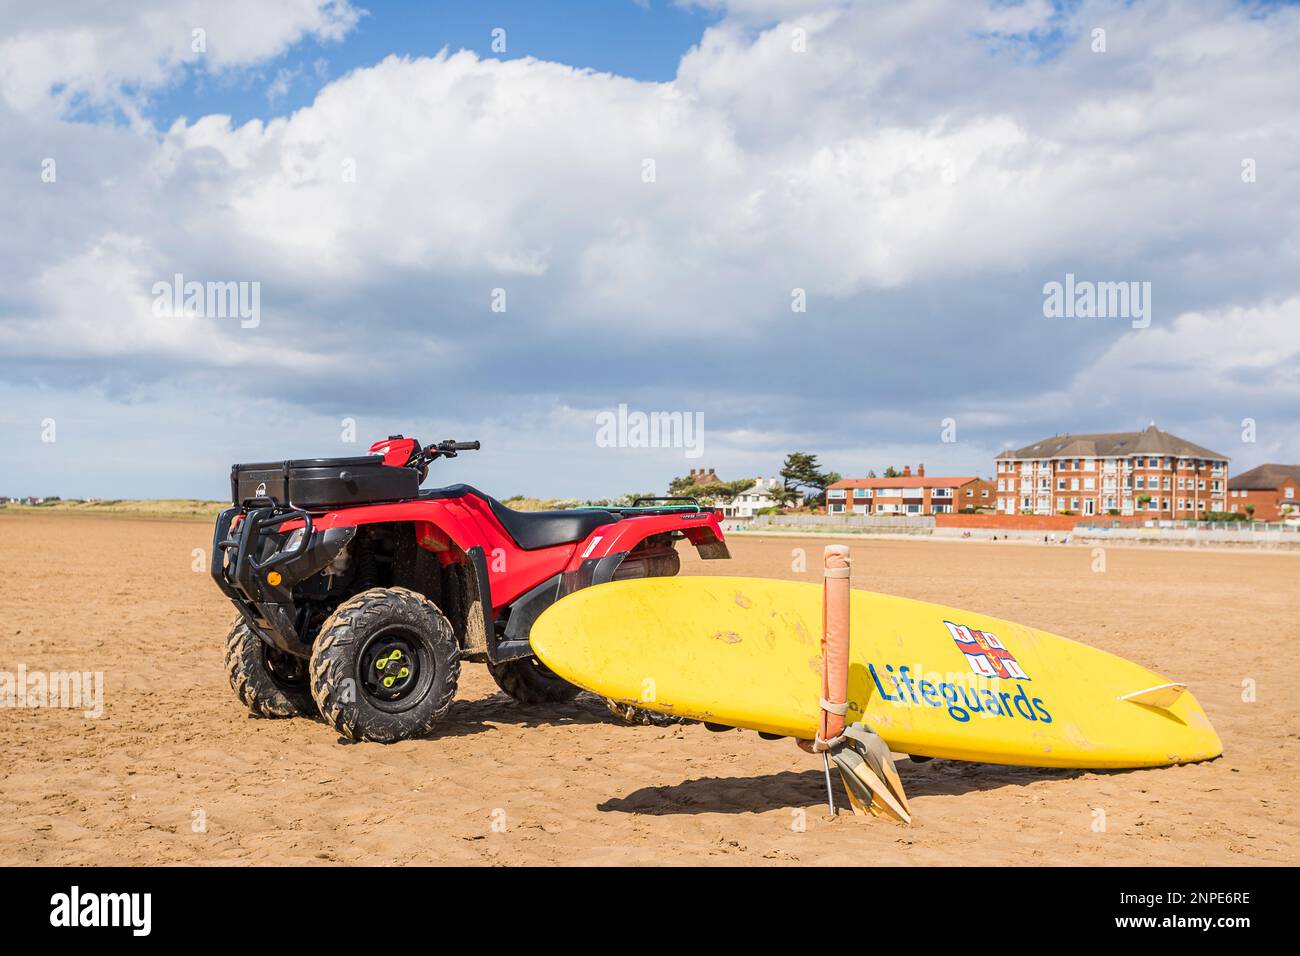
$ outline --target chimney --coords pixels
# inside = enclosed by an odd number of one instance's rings
[[[903,477],[911,477],[911,469],[910,465],[905,465],[903,469],[903,474],[902,472]]]
[[[695,468],[691,468],[693,469],[690,469],[690,476],[693,477],[697,474],[697,470]]]
[[[923,463],[918,466],[918,477],[925,477],[925,469]]]

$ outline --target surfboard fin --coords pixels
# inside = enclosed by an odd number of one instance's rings
[[[845,728],[842,742],[830,749],[830,756],[839,768],[855,814],[890,818],[910,825],[911,813],[903,787],[895,769],[888,745],[871,729],[860,723],[855,723]]]
[[[1187,688],[1187,684],[1171,682],[1155,686],[1128,694],[1122,696],[1118,699],[1166,710],[1173,706]]]

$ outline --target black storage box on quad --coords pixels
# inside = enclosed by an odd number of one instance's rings
[[[232,503],[238,506],[272,499],[277,503],[309,510],[316,510],[375,502],[397,501],[415,498],[419,495],[420,474],[415,468],[385,466],[380,455],[360,457],[292,460],[268,463],[235,464],[231,471]]]

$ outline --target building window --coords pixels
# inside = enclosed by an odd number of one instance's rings
[[[844,504],[830,504],[830,512],[833,514],[840,514],[844,512]]]

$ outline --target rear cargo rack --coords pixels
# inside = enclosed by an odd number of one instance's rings
[[[671,508],[700,511],[705,510],[694,497],[686,496],[642,496],[634,499],[631,506],[624,510],[637,509],[642,507],[642,502],[685,502],[681,505],[651,505],[643,507],[661,508]]]

